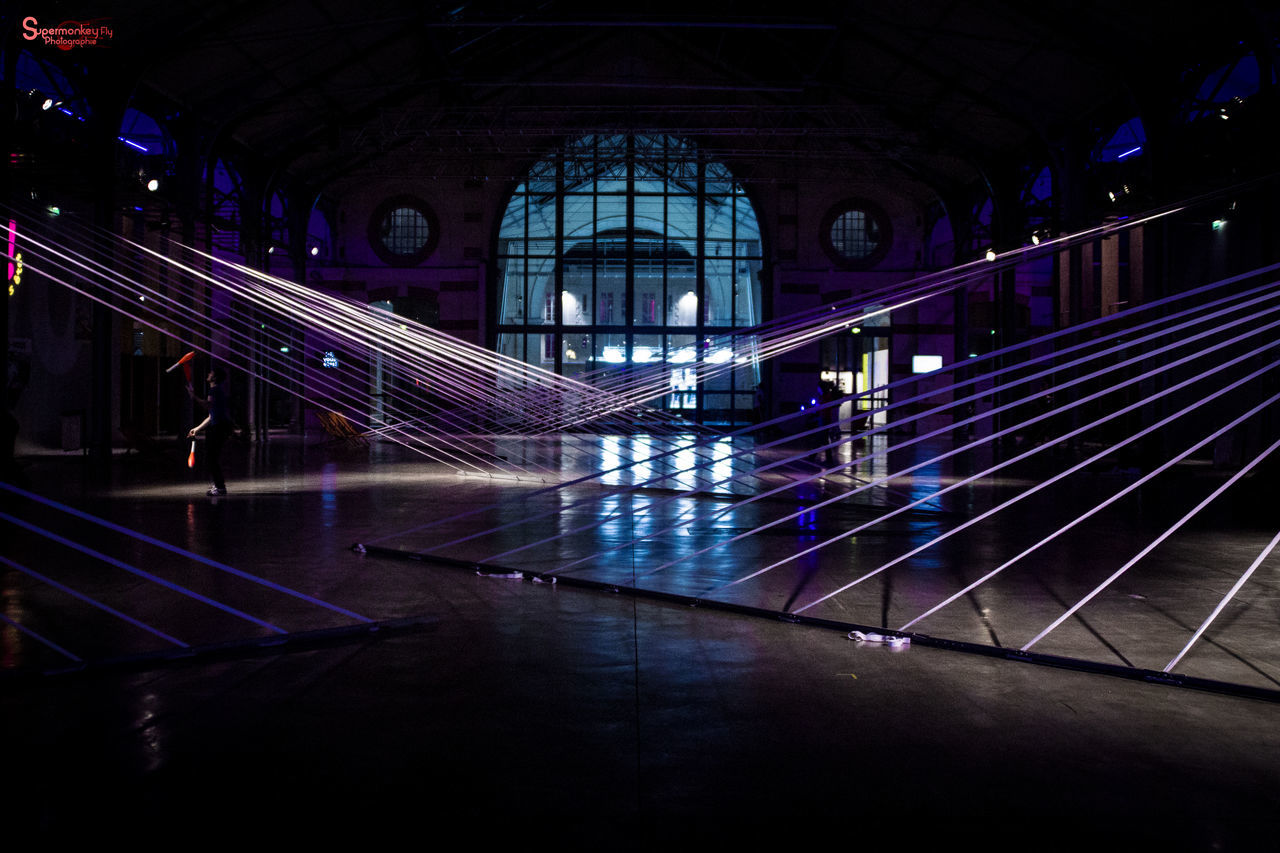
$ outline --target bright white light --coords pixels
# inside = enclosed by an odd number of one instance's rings
[[[319,246],[312,246],[309,253],[313,256],[317,256],[319,253]]]
[[[726,348],[721,348],[712,352],[710,356],[706,359],[709,364],[722,364],[730,361],[733,357],[733,350]]]
[[[637,363],[647,363],[651,361],[653,356],[653,352],[651,348],[646,346],[637,346],[633,348],[632,362]]]
[[[602,358],[605,362],[615,364],[621,363],[625,362],[625,354],[622,347],[618,346],[604,346]]]
[[[916,374],[931,372],[943,368],[943,357],[939,355],[914,355],[912,358],[912,372]]]
[[[152,178],[147,182],[146,187],[149,191],[153,192],[157,191],[159,187],[159,183],[158,179]]]
[[[995,250],[991,248],[988,248],[985,255],[987,261],[994,261],[997,256]]]
[[[47,111],[53,107],[55,103],[52,98],[46,98],[43,102],[41,108],[43,111]]]
[[[668,359],[669,363],[682,364],[692,362],[695,358],[695,354],[692,347],[682,347],[672,352]]]

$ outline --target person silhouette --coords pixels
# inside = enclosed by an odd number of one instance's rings
[[[191,385],[186,386],[192,399],[206,407],[209,413],[204,420],[189,431],[188,437],[193,438],[202,430],[207,429],[206,452],[206,470],[213,485],[206,494],[210,496],[222,496],[228,494],[221,462],[221,454],[227,440],[235,431],[235,424],[231,416],[229,394],[225,368],[214,365],[206,376],[209,389],[207,398],[197,397]]]

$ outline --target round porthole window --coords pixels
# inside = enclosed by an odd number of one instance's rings
[[[833,207],[824,219],[821,234],[825,251],[835,261],[845,267],[863,269],[873,266],[885,257],[891,244],[892,234],[888,218],[877,205],[863,199],[849,199]]]
[[[433,252],[438,239],[438,227],[434,214],[426,203],[412,196],[398,196],[382,203],[374,212],[369,224],[369,239],[372,247],[380,259],[393,266],[412,266],[422,262]]]

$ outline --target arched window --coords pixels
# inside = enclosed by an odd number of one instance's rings
[[[243,221],[241,210],[242,193],[241,180],[236,170],[222,159],[217,159],[212,165],[206,164],[202,185],[208,195],[204,202],[213,215],[208,225],[208,234],[213,253],[243,261],[241,232]]]
[[[733,371],[715,373],[703,386],[694,384],[696,362],[723,359],[733,352],[718,339],[761,322],[761,237],[755,214],[742,188],[723,165],[707,160],[689,143],[667,136],[588,136],[534,166],[525,181],[516,187],[502,219],[497,244],[497,348],[504,354],[584,380],[633,365],[667,362],[670,381],[661,405],[703,422],[727,423],[747,421],[754,405],[759,366],[749,360]]]
[[[119,172],[125,181],[123,192],[137,210],[153,203],[151,193],[159,193],[163,197],[173,192],[169,182],[175,173],[178,156],[177,144],[165,125],[147,113],[130,106],[124,112],[117,134],[117,162]]]
[[[318,264],[325,264],[334,260],[334,248],[331,229],[328,218],[319,207],[313,207],[309,215],[306,240],[306,250],[310,257],[309,263]]]
[[[1122,124],[1108,137],[1100,143],[1096,156],[1098,162],[1105,163],[1122,161],[1142,155],[1146,141],[1145,130],[1141,118],[1135,117]]]
[[[1055,202],[1052,172],[1047,165],[1038,170],[1028,169],[1021,193],[1021,205],[1029,238],[1037,243],[1051,236],[1051,231],[1054,221],[1054,206]]]
[[[1274,71],[1264,70],[1253,53],[1246,53],[1207,73],[1201,79],[1194,95],[1183,104],[1182,112],[1185,121],[1229,119],[1232,110],[1260,91],[1264,83],[1274,83]]]
[[[89,117],[89,108],[86,100],[69,79],[56,65],[38,59],[26,51],[21,51],[17,56],[14,87],[32,100],[36,107],[42,111],[65,116],[72,120],[83,121]]]

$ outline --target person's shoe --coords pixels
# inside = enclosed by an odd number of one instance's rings
[[[228,492],[224,489],[220,489],[216,487],[213,487],[207,491],[207,496],[225,496]]]

